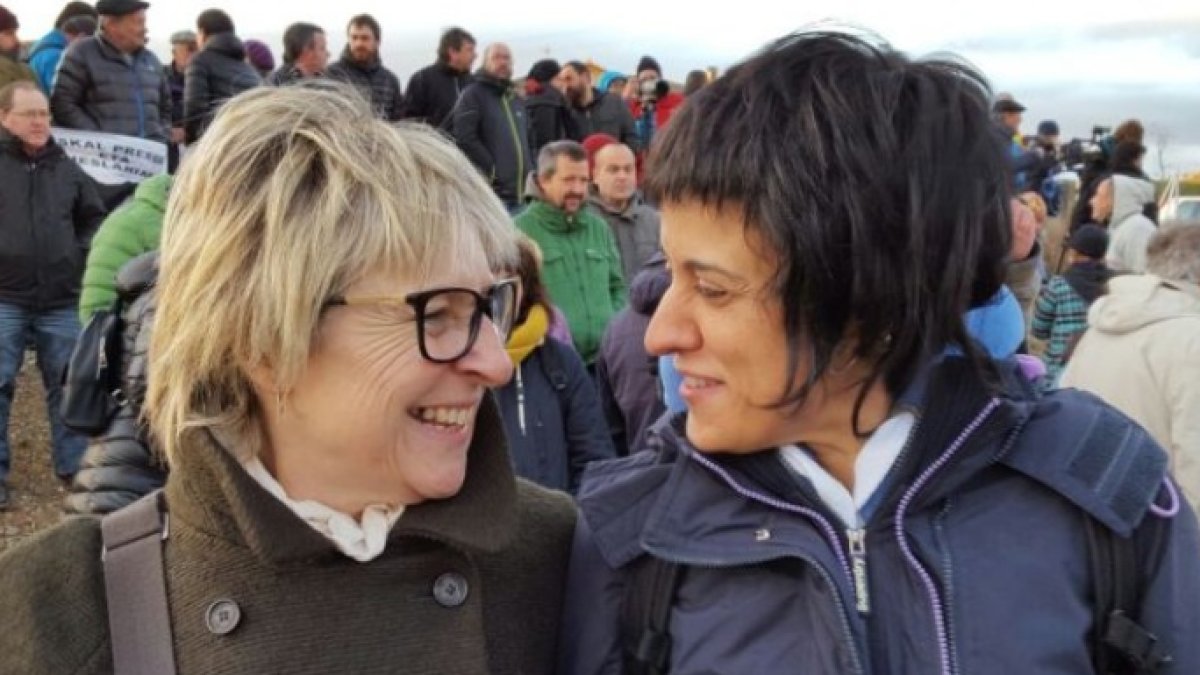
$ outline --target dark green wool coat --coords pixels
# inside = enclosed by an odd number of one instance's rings
[[[233,457],[202,432],[180,453],[166,488],[171,527],[165,553],[177,668],[180,675],[364,673],[534,675],[552,672],[561,599],[575,512],[569,498],[514,479],[504,445],[502,427],[493,407],[485,405],[480,414],[464,489],[454,498],[410,507],[393,528],[385,553],[370,563],[353,562],[252,480]],[[0,673],[62,675],[112,673],[98,520],[71,519],[0,558]],[[216,636],[206,628],[206,609],[219,598],[237,602],[243,616],[233,632]],[[465,602],[455,608],[437,603],[434,582],[445,573],[459,573],[469,584]]]

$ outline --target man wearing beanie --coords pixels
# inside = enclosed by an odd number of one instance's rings
[[[165,143],[170,140],[172,104],[169,87],[158,58],[147,47],[146,13],[149,3],[138,0],[101,0],[95,5],[100,17],[100,30],[95,36],[81,40],[70,48],[64,56],[54,85],[51,101],[55,124],[67,128],[121,134]]]
[[[669,82],[664,79],[662,69],[657,60],[647,55],[639,60],[636,71],[634,98],[630,104],[632,114],[636,121],[639,138],[643,147],[648,148],[656,132],[666,126],[674,113],[685,100],[682,94],[671,90]]]
[[[274,71],[276,66],[274,58],[269,46],[265,43],[259,40],[253,39],[248,39],[243,42],[246,53],[245,61],[259,74],[260,78],[265,79],[270,73]]]
[[[1085,225],[1075,232],[1068,241],[1067,262],[1068,268],[1063,275],[1053,277],[1043,289],[1037,301],[1031,332],[1034,337],[1048,342],[1043,358],[1048,370],[1044,385],[1047,390],[1057,388],[1059,378],[1077,342],[1087,329],[1088,311],[1095,300],[1106,293],[1107,284],[1112,275],[1104,260],[1109,241],[1107,231],[1096,225]]]
[[[529,117],[529,142],[535,156],[546,144],[560,140],[581,140],[574,118],[568,110],[567,100],[555,85],[561,68],[558,62],[552,59],[544,59],[535,63],[529,72],[525,82],[525,104]]]
[[[0,4],[0,89],[13,82],[23,80],[36,82],[36,76],[30,67],[19,61],[20,43],[17,33],[20,26],[16,16],[5,7]]]

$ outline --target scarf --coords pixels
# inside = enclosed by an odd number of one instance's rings
[[[526,321],[520,325],[514,328],[506,346],[506,350],[515,366],[519,366],[532,352],[543,343],[549,328],[549,314],[541,304],[534,304],[530,309]]]

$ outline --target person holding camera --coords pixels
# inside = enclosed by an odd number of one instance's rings
[[[630,103],[631,111],[635,120],[642,147],[649,148],[655,132],[665,126],[685,99],[682,94],[671,90],[669,82],[663,78],[662,70],[657,60],[650,56],[643,56],[637,65],[634,98]]]

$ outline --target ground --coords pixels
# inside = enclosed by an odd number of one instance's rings
[[[63,516],[62,504],[67,492],[54,475],[50,459],[50,439],[41,380],[35,364],[30,357],[26,362],[18,379],[15,400],[10,414],[9,429],[12,457],[12,468],[8,482],[12,503],[7,511],[0,511],[0,552],[12,547],[36,532],[58,522]]]

